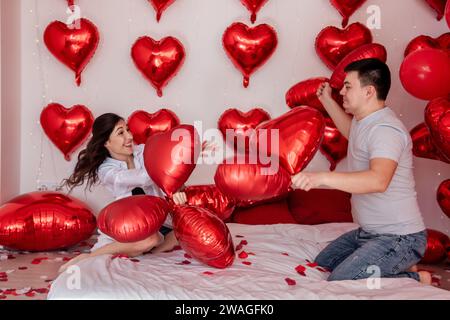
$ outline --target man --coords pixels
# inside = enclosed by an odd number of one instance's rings
[[[419,262],[424,254],[427,242],[426,231],[416,197],[412,158],[412,142],[408,131],[390,108],[386,107],[385,102],[391,86],[391,75],[387,65],[376,59],[365,59],[351,64],[345,69],[346,77],[341,93],[344,102],[343,109],[333,100],[331,88],[328,83],[322,84],[318,90],[317,95],[339,130],[349,141],[347,173],[330,172],[310,173],[300,173],[292,177],[292,184],[296,188],[308,191],[313,188],[327,187],[352,193],[352,213],[354,221],[362,227],[343,235],[327,246],[316,258],[316,263],[330,270],[329,281],[365,279],[372,276],[377,269],[380,277],[409,277],[426,284],[431,284],[431,275],[425,271],[418,272],[415,264]]]

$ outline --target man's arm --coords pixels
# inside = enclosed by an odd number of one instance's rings
[[[331,172],[309,173],[300,173],[292,177],[292,184],[294,188],[308,191],[315,188],[323,187],[327,187],[355,194],[382,193],[386,191],[392,179],[398,164],[393,160],[382,158],[375,158],[370,161],[370,166],[369,170],[365,171],[347,173]]]
[[[332,119],[340,133],[348,139],[349,137],[352,117],[345,112],[335,101],[332,96],[332,90],[329,83],[325,82],[319,88],[317,92],[318,98]]]

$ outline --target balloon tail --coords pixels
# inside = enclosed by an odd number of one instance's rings
[[[251,16],[251,22],[254,24],[257,18],[257,16],[255,12],[253,12]]]
[[[163,95],[163,93],[161,89],[157,89],[157,93],[158,97],[162,97]]]
[[[243,84],[246,89],[249,85],[249,80],[250,82],[249,76],[244,76],[244,79]]]
[[[162,12],[160,11],[158,11],[156,17],[158,23],[159,23],[161,18]]]
[[[70,154],[65,154],[64,157],[66,161],[70,162],[71,160]]]
[[[79,87],[81,84],[81,73],[76,73],[76,78],[75,78],[77,86]]]
[[[347,27],[349,21],[349,17],[345,17],[342,22],[342,26],[343,28]]]

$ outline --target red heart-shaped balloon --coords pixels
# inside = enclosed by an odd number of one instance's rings
[[[156,17],[158,22],[160,21],[163,11],[172,4],[173,4],[175,0],[148,0],[156,11],[157,15]]]
[[[244,77],[244,87],[248,87],[250,75],[254,72],[268,60],[274,52],[277,46],[278,42],[276,31],[270,26],[266,24],[262,24],[255,27],[249,27],[242,23],[234,23],[229,27],[228,27],[223,36],[223,45],[227,54],[234,64],[242,73]]]
[[[182,190],[185,192],[187,200],[187,204],[191,206],[195,206],[207,209],[209,210],[222,220],[224,221],[228,219],[232,214],[234,210],[235,206],[235,201],[231,198],[222,193],[215,185],[202,185],[198,186],[190,186]]]
[[[450,163],[450,161],[445,158],[435,145],[432,138],[429,130],[425,123],[421,123],[411,130],[410,134],[412,139],[413,145],[413,154],[417,157],[425,158],[435,160],[439,160],[445,162]]]
[[[384,46],[376,43],[364,45],[354,50],[345,57],[338,65],[332,75],[330,82],[331,86],[336,89],[340,90],[343,86],[346,74],[344,70],[350,63],[361,60],[371,58],[375,58],[382,61],[382,62],[386,62],[387,58],[387,52]]]
[[[444,157],[448,160],[450,160],[450,98],[438,98],[431,101],[427,106],[425,110],[425,122],[427,126],[430,131],[434,143]]]
[[[437,15],[437,20],[439,21],[443,18],[445,11],[446,4],[447,0],[425,0],[429,5],[430,7],[436,11]]]
[[[141,37],[133,44],[131,55],[136,66],[141,72],[150,82],[157,91],[158,96],[162,97],[162,88],[177,74],[185,59],[185,51],[183,46],[180,41],[173,37],[166,37],[159,41],[156,41],[149,37]]]
[[[252,130],[256,129],[256,127],[262,123],[271,119],[270,115],[267,112],[260,108],[256,108],[247,112],[243,112],[236,109],[229,109],[223,113],[218,122],[218,127],[229,146],[235,150],[248,150],[249,143],[249,139]],[[238,148],[239,146],[239,141],[244,144],[245,147]],[[227,140],[227,130],[230,137]],[[233,140],[231,141],[232,136]]]
[[[75,0],[67,0],[67,3],[69,7],[74,6],[75,2]]]
[[[251,13],[251,21],[253,24],[256,20],[258,11],[262,8],[261,7],[269,0],[241,0],[241,2]]]
[[[90,110],[86,107],[82,105],[77,105],[68,109],[57,103],[52,103],[43,109],[40,116],[40,122],[44,131],[49,138],[64,155],[66,160],[70,162],[70,156],[88,137],[92,129],[94,118]]]
[[[450,50],[450,32],[442,35],[436,38],[433,38],[429,36],[423,35],[417,37],[412,40],[408,45],[405,51],[404,57],[409,56],[409,54],[418,50],[427,49],[425,48],[443,49]]]
[[[145,239],[156,233],[165,221],[170,209],[169,203],[164,199],[159,197],[144,195],[139,195],[120,199],[111,203],[101,210],[98,217],[98,226],[101,231],[121,243],[137,242]]]
[[[99,33],[96,26],[93,23],[86,19],[82,18],[82,19],[77,20],[71,25],[67,25],[59,21],[52,22],[46,29],[44,33],[44,41],[49,51],[59,60],[75,72],[76,76],[76,82],[78,86],[81,84],[81,74],[97,49],[99,41]]]
[[[450,218],[450,179],[446,179],[448,180],[443,181],[438,188],[437,195],[437,200],[443,212]]]
[[[337,9],[343,18],[342,25],[342,27],[346,27],[350,18],[356,10],[357,10],[363,5],[366,0],[330,0],[331,4]]]
[[[224,163],[218,166],[214,179],[217,186],[221,192],[230,197],[239,201],[251,202],[268,200],[289,193],[291,182],[291,178],[289,174],[284,168],[279,165],[277,169],[272,170],[269,165],[263,165],[258,163],[254,164],[249,161],[242,161],[242,164],[236,157],[232,163]]]
[[[303,170],[312,159],[319,148],[324,134],[325,127],[325,123],[323,115],[315,109],[305,106],[296,108],[273,120],[264,123],[257,127],[258,133],[258,146],[261,153],[261,143],[260,139],[262,130],[267,130],[267,135],[262,135],[263,139],[267,136],[267,155],[279,155],[280,164],[292,175],[296,174]],[[271,142],[272,130],[277,130],[279,138],[278,141],[279,150],[271,150],[272,140]]]
[[[192,206],[176,206],[173,215],[173,222],[174,232],[176,237],[184,251],[202,263],[215,268],[225,268],[230,266],[234,263],[235,255],[234,246],[230,232],[224,222],[213,214],[209,210]]]
[[[96,220],[90,208],[81,201],[75,198],[61,193],[53,192],[32,192],[17,197],[7,202],[0,207],[0,245],[16,250],[33,251],[46,251],[67,248],[89,238],[95,229],[96,225]]]
[[[175,113],[167,109],[162,109],[154,113],[149,113],[145,111],[141,110],[133,112],[128,119],[128,126],[130,130],[133,135],[134,140],[136,144],[144,144],[151,135],[161,132],[165,132],[179,125],[180,125],[180,121]]]
[[[447,0],[447,2],[445,10],[445,16],[448,27],[450,28],[450,1]]]
[[[325,119],[325,130],[323,139],[320,147],[320,151],[324,154],[330,163],[330,169],[331,171],[335,170],[337,164],[343,159],[347,156],[348,146],[348,141],[339,131],[336,127],[332,119],[328,115]]]
[[[328,67],[333,71],[339,63],[348,54],[359,47],[363,45],[372,43],[373,38],[370,30],[362,24],[358,22],[350,25],[344,30],[331,26],[327,27],[320,32],[316,39],[315,45],[317,54]]]
[[[420,263],[425,264],[436,264],[442,262],[447,257],[446,249],[450,244],[449,237],[442,232],[431,229],[427,229],[428,236],[427,237],[427,246],[425,254]]]
[[[320,101],[317,96],[317,92],[320,85],[325,82],[330,82],[329,78],[322,77],[317,78],[313,78],[300,82],[289,89],[286,95],[286,104],[291,108],[302,106],[308,106],[316,109],[324,114],[327,113],[325,109]],[[333,97],[338,103],[338,104],[342,105],[342,97],[337,90],[333,89]]]
[[[196,162],[200,152],[200,138],[194,127],[190,125],[180,125],[166,132],[154,134],[148,138],[144,150],[144,162],[146,170],[151,178],[167,195],[172,196],[172,194],[180,189],[187,180],[196,166]]]

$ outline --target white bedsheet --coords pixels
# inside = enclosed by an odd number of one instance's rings
[[[139,257],[139,261],[105,255],[85,260],[79,263],[79,269],[72,273],[63,273],[52,284],[48,299],[196,299],[204,300],[252,299],[446,299],[450,300],[450,292],[430,286],[425,286],[412,279],[381,279],[381,288],[369,290],[366,280],[329,282],[325,281],[328,274],[313,266],[307,266],[328,243],[344,233],[358,227],[356,224],[340,223],[314,226],[296,225],[279,225],[253,226],[237,224],[228,224],[235,246],[245,240],[241,250],[236,251],[236,259],[232,267],[222,270],[208,267],[185,255],[184,250],[177,250],[169,253],[149,254]],[[305,267],[304,276],[297,272],[295,268],[301,264]],[[238,254],[245,250],[240,259]]]

